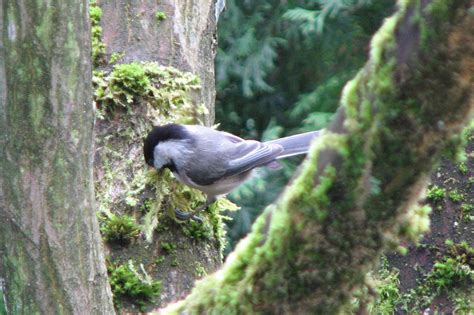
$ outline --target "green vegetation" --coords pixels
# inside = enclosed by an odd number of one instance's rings
[[[157,11],[155,15],[156,21],[159,23],[167,18],[167,17],[166,13],[161,11]]]
[[[110,283],[116,307],[120,306],[119,299],[123,297],[130,298],[133,303],[138,305],[142,310],[146,303],[151,302],[156,298],[160,296],[162,286],[160,281],[152,280],[150,276],[145,271],[142,264],[141,266],[141,275],[136,269],[130,260],[128,264],[118,266],[111,264],[108,265],[108,271],[110,279]]]
[[[92,60],[94,65],[96,66],[103,62],[105,58],[106,48],[105,44],[102,41],[102,28],[100,25],[102,14],[102,10],[97,4],[95,0],[89,0],[89,11],[91,26],[92,48]]]
[[[212,228],[210,223],[208,222],[199,222],[191,220],[189,221],[183,225],[183,228],[184,234],[191,238],[198,240],[209,240],[212,236]]]
[[[465,310],[472,309],[473,305],[469,298],[474,292],[474,248],[470,247],[465,240],[456,245],[452,240],[447,240],[445,244],[446,246],[446,254],[436,261],[431,271],[425,275],[416,288],[410,290],[402,295],[397,303],[402,309],[408,312],[417,312],[421,311],[429,305],[437,297],[443,294],[448,296],[450,301],[454,301],[455,307],[459,310]]]
[[[474,219],[474,206],[473,204],[463,203],[461,206],[462,216],[465,221],[473,221]]]
[[[171,261],[170,266],[174,267],[178,267],[179,265],[179,259],[178,261],[177,257],[176,257]]]
[[[129,64],[119,64],[115,66],[110,76],[110,81],[111,93],[119,94],[121,93],[127,96],[138,95],[144,95],[151,90],[151,84],[150,79],[143,65],[138,63],[131,63]],[[133,98],[129,97],[126,102],[131,103]]]
[[[155,264],[158,265],[160,265],[163,261],[164,263],[165,258],[164,256],[160,256],[155,259]]]
[[[94,95],[95,101],[100,104],[99,108],[102,112],[101,118],[106,114],[104,112],[116,110],[117,106],[130,109],[130,106],[139,99],[144,101],[151,106],[156,117],[167,117],[170,121],[175,117],[187,118],[189,122],[193,120],[197,112],[204,110],[202,107],[195,108],[188,93],[189,91],[199,89],[199,79],[194,75],[190,73],[183,73],[172,67],[164,67],[154,62],[136,62],[128,64],[119,64],[114,66],[112,71],[108,76],[105,72],[99,71],[95,71],[93,81],[95,90]]]
[[[168,242],[161,242],[161,249],[167,254],[169,254],[175,252],[177,247],[176,246],[175,244]]]
[[[427,277],[428,282],[439,291],[443,290],[452,289],[454,286],[464,288],[462,287],[469,288],[474,284],[474,248],[469,246],[467,242],[463,241],[458,244],[454,244],[451,240],[446,240],[447,251],[447,255],[435,262],[432,272]]]
[[[395,270],[391,270],[385,256],[381,256],[381,264],[377,271],[370,275],[370,277],[373,282],[373,286],[377,293],[376,299],[369,303],[368,310],[370,314],[394,314],[396,305],[399,301],[401,295],[399,287],[399,273]]]
[[[460,202],[464,200],[464,197],[462,193],[460,193],[456,190],[453,190],[448,193],[448,197],[454,202],[456,203]]]
[[[427,199],[432,201],[434,202],[438,202],[442,201],[445,197],[446,193],[446,190],[443,188],[433,185],[432,187],[428,189],[427,194]]]
[[[101,225],[100,230],[103,237],[106,241],[116,243],[123,244],[127,244],[134,238],[138,236],[140,232],[140,228],[136,223],[135,218],[128,215],[117,215],[112,213],[108,217],[102,216],[101,219]]]
[[[416,205],[409,210],[400,225],[399,231],[399,235],[404,237],[417,244],[425,232],[429,231],[430,225],[430,218],[429,216],[432,211],[431,207],[427,205],[422,206]],[[399,251],[402,255],[404,253],[406,254],[408,250],[405,248],[401,249],[399,246]]]
[[[111,64],[113,64],[120,60],[122,57],[123,59],[124,53],[120,53],[114,52],[111,56],[109,62]]]
[[[468,173],[468,168],[465,162],[461,162],[458,166],[458,169],[460,173],[464,175]]]
[[[206,275],[207,275],[207,273],[204,267],[198,262],[195,268],[195,272],[198,277],[202,277]]]
[[[374,272],[369,273],[370,286],[378,293],[375,299],[368,304],[368,310],[370,314],[382,314],[387,315],[396,313],[396,310],[411,313],[418,313],[423,311],[437,297],[441,295],[447,295],[449,299],[454,305],[456,310],[462,314],[468,314],[474,307],[469,299],[470,294],[474,294],[474,248],[470,247],[465,241],[455,244],[452,240],[447,240],[445,244],[446,246],[446,253],[439,259],[435,263],[431,271],[425,274],[419,282],[418,286],[404,293],[400,292],[400,283],[398,271],[390,268],[386,258],[382,255],[380,267]],[[355,294],[356,298],[352,303],[351,314],[362,301],[367,299],[368,292],[364,290],[363,294]]]

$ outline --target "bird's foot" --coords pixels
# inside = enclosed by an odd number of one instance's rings
[[[193,213],[189,212],[185,212],[181,210],[176,208],[175,210],[174,208],[175,218],[178,219],[180,221],[187,221],[191,219],[192,220],[199,222],[203,222],[203,219]]]

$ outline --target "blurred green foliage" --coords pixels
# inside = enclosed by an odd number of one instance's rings
[[[216,112],[216,121],[221,124],[221,129],[232,132],[244,138],[270,139],[299,132],[324,128],[337,108],[342,88],[366,61],[369,47],[369,41],[384,19],[395,10],[395,0],[350,0],[286,1],[269,0],[259,1],[245,1],[226,0],[226,9],[219,20],[219,47],[216,64],[217,93]],[[259,174],[230,195],[231,199],[243,209],[229,215],[235,219],[229,224],[229,235],[231,245],[247,232],[253,220],[264,207],[274,200],[293,172],[297,163],[284,161],[282,170],[276,171],[259,170]]]

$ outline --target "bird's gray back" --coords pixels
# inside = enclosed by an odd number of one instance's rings
[[[269,162],[275,158],[283,149],[279,145],[273,144],[268,145],[254,140],[244,140],[231,134],[200,126],[192,126],[189,132],[197,132],[199,136],[194,137],[194,144],[192,145],[193,157],[188,163],[192,163],[194,167],[188,167],[187,176],[194,182],[199,185],[209,185],[222,178],[237,175]]]

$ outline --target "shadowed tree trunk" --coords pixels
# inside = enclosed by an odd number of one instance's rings
[[[93,115],[91,83],[88,7],[88,0],[68,0],[41,2],[3,0],[0,7],[0,241],[0,314],[3,301],[7,314],[114,314],[97,221],[92,181]]]
[[[399,270],[400,290],[401,295],[411,293],[412,297],[406,304],[409,309],[402,309],[403,303],[396,305],[400,315],[409,310],[414,312],[452,314],[457,311],[461,314],[472,312],[474,308],[474,277],[470,280],[453,275],[447,276],[445,285],[438,281],[438,285],[431,283],[429,279],[437,269],[434,265],[453,258],[456,262],[453,266],[462,266],[474,270],[474,252],[464,253],[461,244],[465,241],[469,246],[474,247],[474,128],[468,132],[468,142],[465,148],[466,161],[456,164],[454,162],[443,159],[440,165],[431,176],[430,184],[424,202],[430,205],[432,209],[430,217],[430,232],[424,235],[420,243],[416,245],[411,243],[407,243],[408,253],[404,255],[393,253],[387,255],[390,265]],[[469,301],[466,306],[459,305],[460,299]],[[449,283],[450,279],[455,281]]]
[[[341,100],[341,107],[326,134],[317,140],[294,183],[288,187],[275,205],[271,206],[257,219],[252,231],[229,257],[221,270],[199,282],[187,298],[164,309],[162,313],[186,313],[247,314],[260,313],[283,314],[335,314],[349,301],[354,290],[363,287],[366,273],[373,268],[382,252],[402,236],[417,234],[421,231],[418,221],[427,219],[422,215],[407,215],[426,185],[428,175],[453,136],[461,131],[473,111],[474,35],[472,1],[409,1],[399,1],[399,11],[387,21],[373,38],[369,61],[356,77],[346,85]]]

